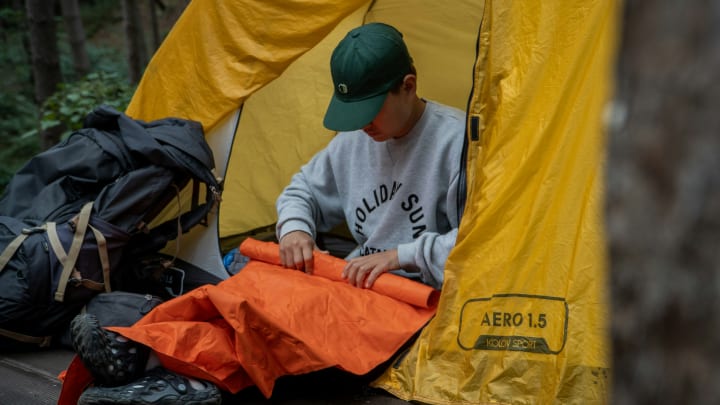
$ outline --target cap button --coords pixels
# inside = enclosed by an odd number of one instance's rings
[[[351,32],[351,37],[354,38],[358,37],[361,34],[358,32],[353,32],[352,34]]]

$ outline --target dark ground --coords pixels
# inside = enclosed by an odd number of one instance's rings
[[[368,376],[355,376],[335,370],[327,370],[307,375],[282,378],[278,381],[272,398],[268,400],[263,397],[256,388],[248,388],[235,395],[224,394],[222,404],[237,404],[258,405],[263,404],[298,405],[321,404],[329,405],[340,404],[357,405],[361,404],[400,405],[409,403],[392,396],[383,390],[370,388],[367,383],[372,379]],[[37,405],[56,404],[61,388],[57,375],[68,366],[73,356],[73,352],[61,349],[37,352],[11,353],[0,353],[0,404],[11,405]]]

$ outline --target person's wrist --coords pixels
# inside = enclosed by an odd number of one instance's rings
[[[314,239],[312,230],[306,222],[297,220],[292,220],[284,223],[280,229],[278,237],[279,242],[287,235],[293,232],[300,231],[305,233]]]

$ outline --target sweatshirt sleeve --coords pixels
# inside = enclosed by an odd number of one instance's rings
[[[441,288],[444,281],[444,273],[445,263],[455,243],[458,229],[454,228],[449,232],[444,234],[434,233],[425,233],[413,242],[405,244],[398,245],[398,255],[400,266],[409,271],[419,272],[423,282],[437,289]]]
[[[278,215],[278,222],[276,228],[276,235],[279,241],[286,233],[299,230],[308,233],[315,239],[318,231],[325,231],[343,220],[343,214],[340,204],[340,198],[337,187],[328,149],[326,148],[318,153],[292,177],[290,184],[285,188],[276,201],[276,207]]]
[[[444,274],[445,264],[450,252],[455,244],[459,225],[458,196],[459,174],[451,182],[446,199],[447,203],[448,220],[452,227],[450,231],[443,234],[435,232],[425,232],[412,242],[398,245],[398,257],[400,266],[408,272],[420,273],[420,277],[423,282],[437,289],[441,288],[444,281]]]

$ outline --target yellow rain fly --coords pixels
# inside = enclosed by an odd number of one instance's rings
[[[438,313],[416,342],[375,384],[402,398],[434,403],[483,404],[603,404],[608,402],[609,365],[607,336],[608,318],[605,244],[603,230],[603,170],[605,142],[601,118],[609,98],[615,44],[616,6],[613,1],[516,2],[488,1],[482,22],[474,88],[469,110],[468,199],[457,242],[446,266],[446,278]]]
[[[333,133],[322,128],[322,117],[330,96],[329,54],[347,30],[370,20],[395,24],[403,32],[419,71],[419,95],[467,110],[467,156],[464,162],[467,172],[467,202],[456,245],[449,258],[438,313],[415,342],[374,384],[404,399],[440,404],[551,403],[591,404],[608,402],[608,313],[605,240],[603,229],[604,134],[601,117],[610,97],[619,6],[614,0],[522,1],[350,0],[239,0],[235,1],[191,2],[152,60],[126,113],[135,118],[149,120],[171,116],[199,120],[210,137],[232,139],[228,154],[217,157],[225,184],[219,218],[219,237],[232,236],[271,226],[275,221],[274,200],[296,170],[331,139]]]

